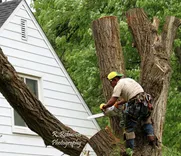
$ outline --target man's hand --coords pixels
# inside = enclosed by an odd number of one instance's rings
[[[118,108],[119,107],[119,103],[117,102],[115,102],[114,105],[114,107]]]
[[[105,109],[104,106],[107,105],[103,103],[100,105],[100,109],[103,110]]]
[[[115,103],[114,106],[115,107],[120,110],[125,110],[125,104],[123,104],[119,101]]]

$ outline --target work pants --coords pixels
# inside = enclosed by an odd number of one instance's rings
[[[128,114],[126,114],[125,121],[125,125],[126,137],[125,135],[126,143],[126,148],[134,149],[134,144],[135,134],[134,134],[136,126],[137,126],[137,122],[139,121],[137,121]],[[143,123],[142,127],[144,132],[146,136],[154,136],[154,132],[152,123],[151,122],[147,122],[143,121]],[[145,120],[150,120],[149,118]]]

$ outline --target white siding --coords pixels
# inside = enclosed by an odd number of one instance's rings
[[[90,113],[81,98],[77,93],[74,86],[69,77],[64,73],[66,72],[56,58],[54,53],[50,47],[36,22],[34,21],[33,17],[30,12],[26,10],[27,8],[26,4],[23,1],[12,16],[8,23],[5,23],[5,27],[3,29],[0,34],[0,46],[8,59],[18,72],[26,74],[40,77],[42,81],[42,96],[43,94],[42,102],[50,112],[54,114],[61,122],[75,130],[89,137],[93,136],[99,129],[95,121],[85,119],[90,115]],[[61,155],[61,152],[55,149],[50,147],[46,148],[41,138],[37,135],[19,134],[13,133],[12,125],[13,121],[12,112],[12,108],[0,93],[0,135],[2,135],[0,138],[0,155],[3,156],[56,156]],[[27,35],[27,41],[23,41],[21,38],[21,18],[25,18],[27,21],[27,28],[28,26]],[[90,155],[95,155],[92,151]]]

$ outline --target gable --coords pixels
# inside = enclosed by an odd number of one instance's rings
[[[87,118],[91,113],[72,81],[49,42],[40,27],[26,3],[22,0],[17,7],[9,17],[4,23],[0,29],[0,46],[7,57],[16,70],[18,72],[24,74],[35,76],[41,78],[42,88],[42,102],[51,113],[55,115],[61,122],[82,134],[86,135],[90,137],[96,133],[100,128],[95,120],[87,120]],[[0,128],[0,133],[9,136],[13,133],[11,129],[11,124],[12,120],[11,110],[12,108],[8,105],[6,100],[0,94],[0,100],[2,104],[0,107],[0,117],[5,121],[0,127],[5,126],[6,130],[5,131]],[[21,19],[27,20],[27,40],[22,40],[21,35]],[[14,139],[10,139],[9,144],[16,144],[10,140],[16,141]],[[27,146],[33,146],[28,141]],[[21,153],[21,149],[19,149],[19,153]],[[35,150],[28,150],[32,152]],[[15,137],[14,135],[11,137]]]

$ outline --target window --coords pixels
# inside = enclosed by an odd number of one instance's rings
[[[27,42],[27,21],[25,19],[21,19],[21,36],[22,40],[26,40]]]
[[[38,82],[39,84],[39,79],[37,78],[26,76],[20,76],[24,82],[25,82],[28,87],[32,92],[34,94],[39,98],[39,91],[38,87],[39,89]],[[25,128],[27,127],[24,121],[18,113],[14,110],[13,109],[14,119],[14,126],[25,127]]]

